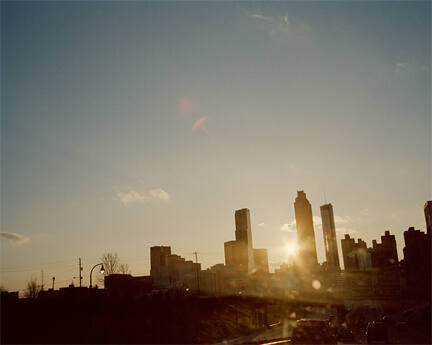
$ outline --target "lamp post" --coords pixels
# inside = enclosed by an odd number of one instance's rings
[[[101,274],[104,274],[104,270],[105,272],[104,268],[103,263],[98,263],[100,264],[97,264],[91,269],[90,274],[90,288],[92,288],[92,273],[94,268],[98,266],[101,266],[100,271]]]

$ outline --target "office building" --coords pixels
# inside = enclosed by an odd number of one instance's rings
[[[335,224],[334,219],[333,208],[331,203],[320,206],[323,231],[325,249],[327,264],[327,268],[330,270],[339,270],[340,268],[339,258],[337,245]]]
[[[236,241],[246,244],[246,253],[243,252],[244,257],[243,259],[249,273],[253,272],[254,266],[253,246],[250,219],[250,213],[249,209],[246,208],[235,211],[235,226],[236,228],[235,233]]]
[[[297,197],[294,204],[297,230],[298,248],[300,265],[310,268],[315,267],[318,265],[314,231],[312,211],[311,205],[307,199],[304,191],[297,191]]]

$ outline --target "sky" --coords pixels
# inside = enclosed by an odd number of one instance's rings
[[[400,260],[403,254],[403,233],[410,225],[425,232],[423,204],[431,198],[431,89],[430,2],[354,1],[269,2],[123,1],[50,2],[1,1],[1,285],[11,290],[22,290],[33,276],[40,282],[42,269],[46,286],[56,276],[56,287],[67,286],[78,274],[78,258],[83,259],[83,284],[87,285],[90,270],[104,252],[117,252],[122,262],[128,263],[133,275],[149,275],[149,252],[152,245],[170,245],[173,252],[191,260],[196,250],[203,269],[224,261],[223,243],[234,239],[234,210],[250,208],[254,248],[268,248],[271,271],[289,259],[283,246],[296,241],[293,204],[298,190],[304,190],[313,210],[318,261],[325,261],[319,206],[330,201],[333,205],[338,239],[347,233],[370,244],[387,230],[396,236]]]

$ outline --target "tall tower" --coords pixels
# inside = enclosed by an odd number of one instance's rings
[[[332,204],[331,203],[320,206],[324,240],[326,256],[327,264],[328,268],[336,270],[340,270],[340,266],[337,245],[335,226],[333,210]]]
[[[236,241],[243,244],[244,248],[244,252],[242,253],[243,261],[247,264],[248,272],[252,272],[254,268],[254,261],[253,250],[251,229],[250,218],[250,214],[249,209],[246,208],[235,211],[235,224],[236,228],[235,233]]]
[[[294,203],[297,233],[300,263],[307,267],[312,268],[318,264],[314,232],[312,210],[311,205],[307,199],[304,191],[297,191],[297,197]]]
[[[426,231],[428,235],[432,235],[432,201],[427,201],[424,206],[424,211],[425,215],[426,225],[427,231]]]

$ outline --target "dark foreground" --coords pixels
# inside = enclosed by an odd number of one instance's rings
[[[296,319],[307,317],[331,320],[350,329],[354,337],[354,343],[367,343],[365,330],[368,322],[384,319],[389,333],[389,342],[396,344],[431,344],[431,333],[430,303],[418,301],[402,302],[358,301],[359,306],[349,311],[341,301],[328,303],[321,301],[299,301],[238,296],[226,297],[206,297],[193,295],[185,296],[173,295],[167,296],[159,295],[137,299],[118,299],[99,293],[95,289],[94,293],[76,294],[59,299],[22,299],[11,301],[3,298],[1,306],[1,343],[40,344],[58,343],[91,344],[103,343],[110,344],[119,343],[164,344],[203,344],[223,342],[227,344],[265,344],[277,339],[285,339],[288,343]]]

